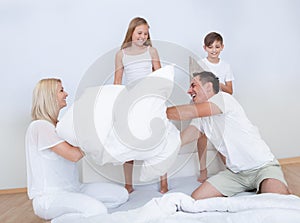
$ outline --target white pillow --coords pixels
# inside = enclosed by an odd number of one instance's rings
[[[74,146],[79,146],[79,143],[76,136],[74,128],[73,119],[73,107],[74,109],[73,103],[67,110],[64,114],[60,119],[58,123],[57,122],[56,130],[59,136],[69,143],[70,144]]]
[[[109,163],[123,163],[130,160],[145,160],[141,174],[143,180],[150,180],[165,173],[175,160],[180,144],[180,135],[178,129],[166,118],[166,107],[165,103],[171,95],[173,89],[174,71],[174,66],[166,66],[137,81],[127,86],[117,85],[106,85],[98,87],[88,88],[79,99],[75,103],[73,110],[73,123],[75,131],[71,132],[70,116],[63,117],[57,130],[59,135],[71,141],[75,138],[81,147],[97,164],[102,165]]]

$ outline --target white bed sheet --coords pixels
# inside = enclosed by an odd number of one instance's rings
[[[195,202],[188,196],[199,184],[196,179],[196,176],[184,177],[169,179],[169,192],[165,195],[160,194],[158,191],[159,186],[158,183],[140,186],[135,186],[135,191],[131,193],[128,202],[117,208],[109,210],[109,214],[102,215],[86,218],[81,218],[71,223],[115,223],[119,222],[126,223],[141,223],[145,222],[152,223],[180,223],[184,222],[191,223],[195,222],[218,223],[300,223],[300,198],[292,195],[287,196],[270,194],[256,195],[250,192],[241,193],[229,200],[217,200],[205,201],[201,204],[200,202]],[[176,211],[176,209],[182,210],[184,211]]]
[[[159,183],[153,183],[151,184],[134,186],[134,192],[130,193],[128,202],[125,203],[117,208],[113,209],[110,209],[109,212],[111,213],[119,211],[127,211],[133,209],[138,208],[144,205],[152,199],[152,198],[164,196],[159,191]],[[166,194],[177,192],[181,192],[190,195],[200,184],[197,180],[197,176],[191,176],[187,177],[182,177],[170,179],[168,180],[169,190]]]

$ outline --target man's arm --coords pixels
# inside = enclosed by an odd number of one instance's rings
[[[214,103],[208,102],[203,102],[205,103],[200,103],[183,105],[175,106],[167,108],[167,118],[171,120],[189,120],[200,117],[205,117],[223,113],[220,110]]]

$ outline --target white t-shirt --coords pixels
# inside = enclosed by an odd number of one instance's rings
[[[261,138],[257,128],[249,121],[243,109],[237,101],[231,95],[224,92],[220,92],[209,99],[209,101],[217,105],[222,112],[221,114],[212,116],[193,119],[191,123],[203,133],[205,133],[208,138],[219,152],[226,157],[226,165],[231,171],[236,172],[247,170],[256,169],[261,167],[274,159],[274,156],[267,145]]]
[[[233,72],[229,64],[224,61],[220,59],[219,63],[215,64],[210,62],[207,58],[205,58],[201,60],[206,64],[209,69],[209,71],[216,75],[221,83],[225,84],[225,82],[229,81],[233,81],[234,79]]]
[[[147,49],[144,53],[136,55],[130,55],[126,54],[126,49],[123,49],[123,56],[122,60],[124,68],[125,85],[144,77],[148,75],[152,72],[152,59],[151,55],[149,51],[149,47],[147,47]]]
[[[31,200],[37,196],[56,193],[60,191],[67,191],[74,192],[78,191],[80,185],[77,164],[66,159],[53,152],[50,148],[64,141],[57,134],[53,124],[45,120],[38,120],[31,122],[27,130],[25,139],[27,170],[27,181],[28,195]]]

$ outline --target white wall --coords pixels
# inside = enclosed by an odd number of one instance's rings
[[[296,0],[217,0],[213,1],[195,0],[178,1],[166,0],[139,1],[93,0],[82,1],[76,0],[51,0],[45,1],[23,0],[0,0],[0,72],[1,126],[0,189],[26,187],[26,177],[24,145],[24,136],[30,117],[31,94],[34,86],[39,79],[52,76],[60,77],[63,81],[64,86],[70,95],[68,100],[69,104],[74,100],[76,89],[84,73],[97,58],[120,45],[124,37],[129,21],[136,16],[141,16],[147,19],[151,27],[150,31],[152,39],[174,42],[194,52],[201,57],[205,55],[202,49],[204,35],[211,31],[218,31],[224,36],[225,48],[221,56],[232,65],[235,75],[235,95],[244,107],[249,117],[259,128],[263,137],[270,146],[277,158],[300,156],[298,139],[300,106],[298,86],[300,82],[299,58],[300,46],[300,2]]]

